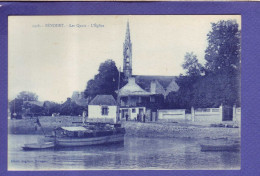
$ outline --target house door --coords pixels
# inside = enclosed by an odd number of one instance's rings
[[[139,108],[139,114],[144,114],[144,109],[143,108]]]
[[[128,113],[128,109],[123,109],[121,110],[122,114],[121,118],[123,119],[126,118],[126,114],[130,115]]]
[[[223,119],[221,120],[226,121],[232,121],[233,115],[233,108],[228,106],[223,106]]]
[[[153,122],[157,121],[157,112],[152,112],[152,121],[155,121]]]

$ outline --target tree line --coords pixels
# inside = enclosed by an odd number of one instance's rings
[[[38,100],[38,96],[34,93],[26,91],[21,91],[16,98],[9,102],[9,108],[11,116],[11,118],[15,118],[20,119],[24,116],[52,116],[52,114],[61,115],[75,116],[82,115],[83,111],[85,111],[87,107],[83,107],[78,105],[73,101],[69,98],[63,103],[59,104],[59,103],[49,101],[39,102]]]
[[[241,96],[240,98],[241,90],[241,45],[240,43],[241,37],[238,25],[234,20],[223,21],[223,20],[216,23],[212,23],[212,30],[207,34],[208,45],[205,51],[205,57],[206,63],[204,66],[198,62],[197,56],[193,53],[186,53],[182,67],[186,71],[186,75],[180,75],[177,80],[177,84],[181,87],[178,92],[171,92],[167,97],[166,101],[169,107],[176,108],[182,108],[201,107],[199,108],[208,107],[218,107],[221,105],[232,106],[234,105],[241,106]]]

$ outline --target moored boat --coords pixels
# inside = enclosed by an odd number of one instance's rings
[[[203,144],[199,145],[201,146],[201,151],[238,151],[240,148],[240,144],[238,143],[233,143],[231,144]]]
[[[80,146],[93,145],[97,145],[122,142],[124,141],[125,129],[120,126],[120,124],[116,124],[94,123],[87,123],[89,124],[83,126],[67,127],[60,127],[54,130],[54,134],[51,136],[46,137],[45,141],[52,141],[54,142],[56,147],[69,147]]]
[[[54,148],[55,144],[54,146],[54,142],[46,142],[44,143],[38,143],[24,144],[23,148],[22,146],[23,150],[34,150],[49,149]]]

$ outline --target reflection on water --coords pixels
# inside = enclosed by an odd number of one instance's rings
[[[8,135],[8,170],[74,170],[91,169],[240,169],[240,152],[201,152],[200,150],[199,141],[188,139],[182,139],[168,138],[164,139],[160,138],[147,138],[125,137],[124,143],[107,145],[66,148],[54,149],[35,151],[23,151],[21,147],[26,143],[30,143],[37,142],[37,139],[41,136],[33,135]]]

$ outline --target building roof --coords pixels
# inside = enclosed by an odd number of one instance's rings
[[[88,98],[87,100],[84,96],[84,92],[76,91],[74,91],[71,98],[73,102],[75,102],[77,105],[82,106],[87,106],[88,104]]]
[[[41,107],[45,106],[44,105],[44,102],[36,101],[25,101],[22,103],[27,103]]]
[[[112,95],[98,95],[88,104],[91,105],[103,105],[112,106],[116,106],[117,104],[115,100]]]
[[[162,87],[166,90],[169,85],[172,81],[175,81],[176,77],[174,76],[155,76],[139,75],[133,75],[134,78],[135,76],[136,82],[137,84],[145,90],[148,91],[150,90],[150,83],[153,81],[158,81]]]
[[[140,87],[140,86],[136,84],[134,79],[129,78],[129,80],[127,84],[119,90],[119,95],[121,96],[125,96],[134,95],[143,96],[152,95],[151,93],[146,91]]]

